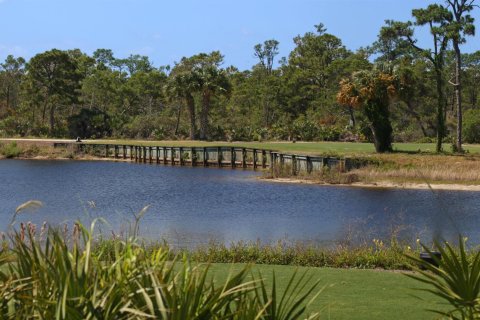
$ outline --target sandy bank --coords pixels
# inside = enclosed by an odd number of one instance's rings
[[[306,184],[330,186],[353,187],[360,188],[381,188],[400,189],[423,190],[440,190],[463,191],[480,191],[480,185],[447,184],[438,184],[416,183],[399,183],[386,181],[382,181],[373,183],[358,182],[350,184],[329,184],[316,181],[308,180],[297,179],[283,178],[277,178],[273,179],[261,179],[268,182],[281,183]]]

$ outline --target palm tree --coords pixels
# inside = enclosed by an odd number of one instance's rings
[[[231,91],[231,85],[224,69],[219,69],[216,64],[207,64],[195,69],[195,73],[199,82],[199,88],[201,93],[202,103],[202,107],[200,115],[200,139],[203,140],[207,139],[208,133],[208,118],[210,111],[212,99],[214,97],[218,94],[228,95]]]
[[[195,100],[193,94],[198,88],[198,81],[196,78],[195,74],[187,72],[180,72],[176,73],[175,69],[170,76],[170,78],[166,86],[167,95],[172,99],[179,99],[183,100],[188,109],[190,121],[190,139],[195,141],[196,137],[196,123]],[[179,108],[177,123],[177,130],[181,109],[181,105]]]

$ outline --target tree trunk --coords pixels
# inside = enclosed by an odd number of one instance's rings
[[[10,111],[10,86],[8,85],[7,84],[6,100],[6,107],[7,113],[9,109]]]
[[[50,128],[51,134],[53,134],[55,127],[55,119],[54,114],[55,116],[55,110],[56,108],[54,104],[53,103],[50,109]]]
[[[354,128],[356,127],[356,120],[354,115],[354,111],[352,106],[348,106],[348,110],[350,118],[350,122],[353,129]]]
[[[208,131],[208,117],[210,106],[211,95],[210,91],[206,90],[203,94],[202,108],[200,118],[200,140],[205,140],[207,139]]]
[[[445,104],[444,87],[444,83],[443,76],[441,70],[436,66],[436,73],[437,95],[437,135],[436,152],[438,153],[442,151],[442,145],[443,139],[445,132],[445,121],[444,114]]]
[[[180,120],[181,112],[181,108],[182,110],[181,104],[179,104],[177,113],[177,117],[175,129],[174,135],[177,136],[178,134]]]
[[[44,105],[43,104],[42,115],[42,125],[45,125],[45,121],[47,109],[48,101],[46,98]]]
[[[196,120],[195,107],[195,103],[194,99],[192,95],[188,94],[186,98],[187,104],[190,120],[190,140],[196,140]]]
[[[454,40],[453,43],[455,54],[456,63],[455,64],[455,86],[454,84],[456,102],[457,116],[457,133],[456,146],[457,152],[462,152],[462,134],[463,118],[462,114],[463,114],[462,110],[461,81],[461,70],[462,62],[461,53],[458,41]]]
[[[406,103],[408,111],[417,121],[420,128],[424,137],[427,137],[428,135],[425,127],[423,124],[423,122],[419,114],[415,111],[411,101],[407,101]]]
[[[377,153],[383,153],[392,151],[392,142],[393,138],[392,136],[393,130],[390,122],[389,117],[388,105],[379,105],[381,104],[373,105],[371,110],[374,112],[369,112],[367,116],[368,116],[370,122],[370,126],[374,140],[375,149]]]

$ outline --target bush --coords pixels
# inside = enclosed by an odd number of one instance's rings
[[[29,123],[21,118],[12,116],[10,116],[0,121],[0,131],[4,133],[2,135],[11,136],[17,135],[24,136],[28,133],[30,125]]]
[[[441,259],[436,258],[428,247],[423,246],[424,250],[430,255],[438,267],[424,260],[420,259],[413,255],[409,258],[421,267],[416,269],[417,274],[406,274],[410,277],[420,281],[429,285],[430,287],[424,290],[430,292],[439,297],[449,304],[452,309],[446,312],[443,310],[433,310],[434,312],[443,316],[449,319],[480,319],[480,252],[474,252],[474,255],[467,251],[465,244],[466,240],[459,236],[459,247],[455,248],[447,242],[443,244],[436,242],[435,246],[441,255]]]
[[[0,145],[0,154],[4,155],[7,158],[13,158],[17,157],[22,153],[22,149],[18,147],[16,142],[11,142],[10,144],[4,145]]]
[[[480,143],[480,109],[470,109],[472,110],[467,110],[464,114],[463,131],[464,141],[468,143]]]
[[[105,113],[97,109],[81,109],[80,113],[76,115],[69,117],[67,123],[68,121],[69,135],[72,137],[90,138],[95,137],[105,137],[111,135],[112,131],[110,124],[110,120],[109,116]]]

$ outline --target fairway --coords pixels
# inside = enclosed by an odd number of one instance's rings
[[[353,319],[357,320],[392,319],[412,320],[421,319],[438,319],[435,314],[425,310],[430,309],[446,308],[437,298],[431,294],[416,289],[426,287],[399,272],[368,270],[319,268],[298,268],[299,273],[308,271],[312,279],[312,285],[316,280],[320,280],[320,289],[326,287],[323,291],[309,308],[310,311],[321,311],[321,319]],[[279,293],[284,290],[290,278],[297,268],[295,267],[285,266],[257,265],[252,268],[254,273],[260,272],[267,282],[271,281],[272,270],[275,272]],[[216,280],[224,280],[232,270],[238,272],[244,265],[215,264],[210,268]]]
[[[313,155],[330,154],[346,155],[375,153],[375,149],[372,143],[333,142],[299,142],[295,143],[289,142],[233,142],[217,141],[213,142],[195,141],[158,141],[136,140],[105,140],[85,140],[84,143],[107,144],[127,144],[153,146],[178,147],[203,147],[216,146],[239,147],[265,149],[289,153],[309,154]],[[431,143],[395,143],[393,146],[395,152],[416,152],[435,153],[435,144]],[[465,144],[464,149],[470,153],[480,153],[480,145],[469,145]],[[450,146],[444,143],[444,150],[450,151]]]

